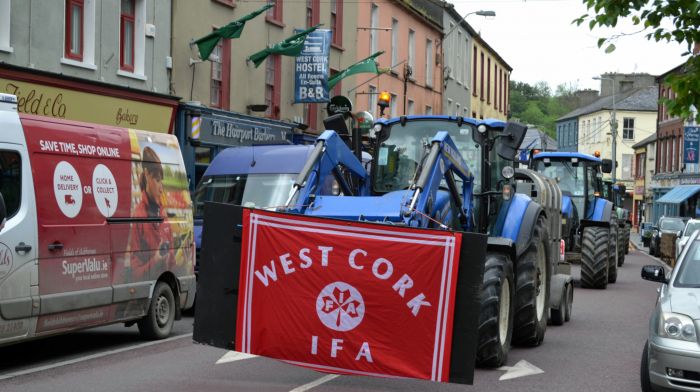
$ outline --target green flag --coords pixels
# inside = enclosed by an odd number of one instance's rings
[[[312,32],[323,24],[319,24],[310,28],[309,28],[294,35],[270,47],[249,56],[248,59],[252,61],[255,64],[256,68],[271,54],[278,54],[295,57],[299,55],[303,49],[305,40],[308,34]]]
[[[378,69],[375,59],[385,51],[379,51],[366,58],[354,64],[342,71],[334,75],[328,79],[328,89],[330,90],[341,80],[351,75],[359,73],[370,73],[379,74],[387,71],[383,69],[382,70]]]
[[[203,60],[207,60],[221,38],[225,38],[229,39],[234,38],[239,38],[247,21],[250,20],[274,6],[274,4],[270,3],[255,11],[214,31],[206,36],[199,39],[194,42],[198,47],[200,58]]]

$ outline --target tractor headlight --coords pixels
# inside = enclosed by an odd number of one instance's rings
[[[504,166],[502,169],[502,175],[505,179],[509,179],[513,178],[514,174],[514,170],[512,166]]]
[[[484,125],[482,124],[477,127],[477,131],[482,134],[486,133],[487,129],[488,128]]]
[[[695,326],[692,319],[686,315],[675,313],[667,313],[661,312],[660,315],[659,331],[659,336],[674,339],[695,342],[697,341]]]
[[[382,128],[382,125],[380,124],[375,124],[371,130],[370,129],[369,136],[371,138],[376,138],[378,133],[381,132]]]

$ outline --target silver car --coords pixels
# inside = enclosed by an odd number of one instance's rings
[[[676,240],[676,260],[690,237],[696,230],[700,229],[700,219],[691,219],[687,222],[683,231]]]
[[[686,391],[700,391],[700,345],[698,338],[700,323],[700,241],[698,237],[700,232],[696,231],[691,236],[674,268],[668,278],[662,265],[648,265],[643,267],[641,274],[643,279],[662,283],[657,302],[649,323],[649,338],[644,348],[641,363],[641,385],[643,391],[675,390]]]

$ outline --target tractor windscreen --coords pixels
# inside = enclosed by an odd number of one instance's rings
[[[204,212],[204,203],[208,201],[227,203],[249,207],[262,208],[277,207],[283,205],[287,200],[297,174],[242,174],[234,175],[207,176],[200,181],[194,195],[195,219],[203,218]]]
[[[543,160],[536,160],[536,170],[548,177],[554,179],[558,184],[563,194],[569,195],[581,217],[583,215],[586,196],[586,191],[585,182],[586,184],[585,167],[582,163],[574,167],[571,162],[567,160],[552,160],[547,166]]]
[[[429,148],[431,139],[440,131],[447,131],[459,150],[460,154],[467,164],[474,177],[475,189],[479,189],[480,169],[480,150],[478,145],[473,141],[472,134],[477,129],[469,124],[463,124],[459,127],[455,121],[427,120],[425,121],[409,121],[403,126],[397,122],[392,126],[389,138],[381,143],[376,153],[376,172],[373,182],[373,191],[381,193],[407,189],[418,179],[415,177],[418,166]]]

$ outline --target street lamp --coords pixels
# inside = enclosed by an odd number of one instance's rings
[[[465,20],[467,16],[474,14],[481,16],[488,17],[495,17],[496,15],[495,11],[491,10],[478,10],[480,11],[476,11],[465,14],[447,33],[443,36],[443,41],[450,34]]]
[[[616,117],[615,94],[615,79],[600,76],[596,76],[591,79],[598,80],[609,80],[612,84],[612,113],[611,117],[610,122],[612,141],[612,171],[611,175],[612,179],[612,183],[615,184],[616,180],[616,161],[617,127]]]

